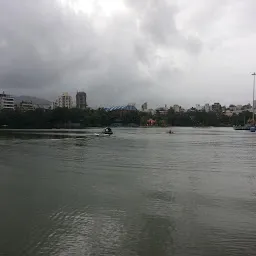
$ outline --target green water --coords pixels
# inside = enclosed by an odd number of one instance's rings
[[[165,129],[114,129],[114,137],[94,137],[94,129],[76,137],[63,135],[59,136],[48,133],[43,135],[37,134],[0,135],[0,255],[125,255],[129,256],[142,255],[149,256],[182,255],[186,256],[201,255],[255,255],[256,249],[256,134],[245,131],[234,131],[230,128],[195,129],[191,128],[174,128],[175,134],[171,135],[167,134]]]

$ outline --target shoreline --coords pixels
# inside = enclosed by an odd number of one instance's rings
[[[101,129],[104,127],[88,127],[84,128],[75,128],[77,129],[69,128],[62,128],[58,129],[54,128],[9,128],[0,128],[0,132],[27,132],[31,131],[42,132],[49,132],[49,131],[57,133],[65,133],[72,132],[83,133],[92,129]],[[187,128],[202,129],[221,128],[232,128],[232,126],[208,126],[203,127],[183,126],[168,126],[164,127],[156,126],[148,126],[128,127],[124,126],[116,127],[112,127],[111,125],[111,128],[115,129],[124,128],[128,128],[132,129],[143,128],[143,129],[148,128],[152,128],[150,129],[156,128],[160,129],[161,127],[162,129],[164,128],[168,129],[173,128]]]

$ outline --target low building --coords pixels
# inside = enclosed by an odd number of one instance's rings
[[[199,104],[196,104],[196,110],[198,111],[202,111],[203,107]]]
[[[34,110],[34,107],[32,101],[21,101],[19,105],[20,110],[26,112],[26,111],[30,111]]]
[[[237,115],[243,112],[243,110],[239,109],[240,110],[236,109],[238,110],[233,111],[233,114],[237,114]]]
[[[0,94],[0,110],[14,110],[15,105],[14,102],[14,97],[3,92],[4,93]]]
[[[141,110],[144,111],[142,112],[147,111],[148,107],[147,103],[146,101],[143,105],[142,103]]]
[[[168,114],[168,109],[166,104],[165,107],[160,107],[155,110],[156,114],[163,115],[163,116]]]
[[[221,109],[223,113],[225,113],[227,109],[226,106],[222,106],[222,108]]]
[[[214,103],[212,106],[212,111],[217,112],[221,112],[222,110],[221,104],[219,103]]]
[[[209,103],[206,103],[204,107],[204,111],[207,112],[207,113],[211,111],[211,107]]]
[[[226,112],[224,114],[227,116],[231,117],[233,115],[233,111],[230,110],[226,110]]]
[[[230,105],[229,106],[229,110],[232,111],[236,111],[236,106],[232,104]]]
[[[33,105],[34,109],[39,109],[48,110],[52,109],[52,106],[49,104],[35,104]]]
[[[153,109],[148,109],[148,111],[147,112],[152,115],[155,115],[155,110]]]
[[[124,116],[126,114],[130,112],[138,111],[134,104],[130,104],[123,106],[119,106],[104,108],[105,111],[110,112],[115,116],[118,117]]]
[[[252,107],[250,103],[246,104],[248,105],[243,105],[242,110],[247,111],[252,111]]]
[[[104,110],[108,112],[117,111],[137,111],[137,108],[133,105],[127,105],[125,106],[119,106],[104,108]]]
[[[163,116],[168,114],[168,110],[165,108],[161,107],[156,109],[156,113],[160,115],[164,115]]]
[[[177,113],[177,112],[181,112],[181,107],[179,105],[175,104],[174,106],[173,104],[173,111]]]

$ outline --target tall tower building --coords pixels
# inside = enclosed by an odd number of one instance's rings
[[[80,109],[85,109],[87,106],[87,96],[85,92],[77,92],[76,97],[76,107]]]

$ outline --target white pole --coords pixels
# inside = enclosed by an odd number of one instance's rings
[[[254,76],[253,85],[253,112],[252,116],[253,124],[254,126],[255,120],[255,112],[254,114],[255,108],[254,98],[255,92],[255,79],[256,73],[251,74]]]

